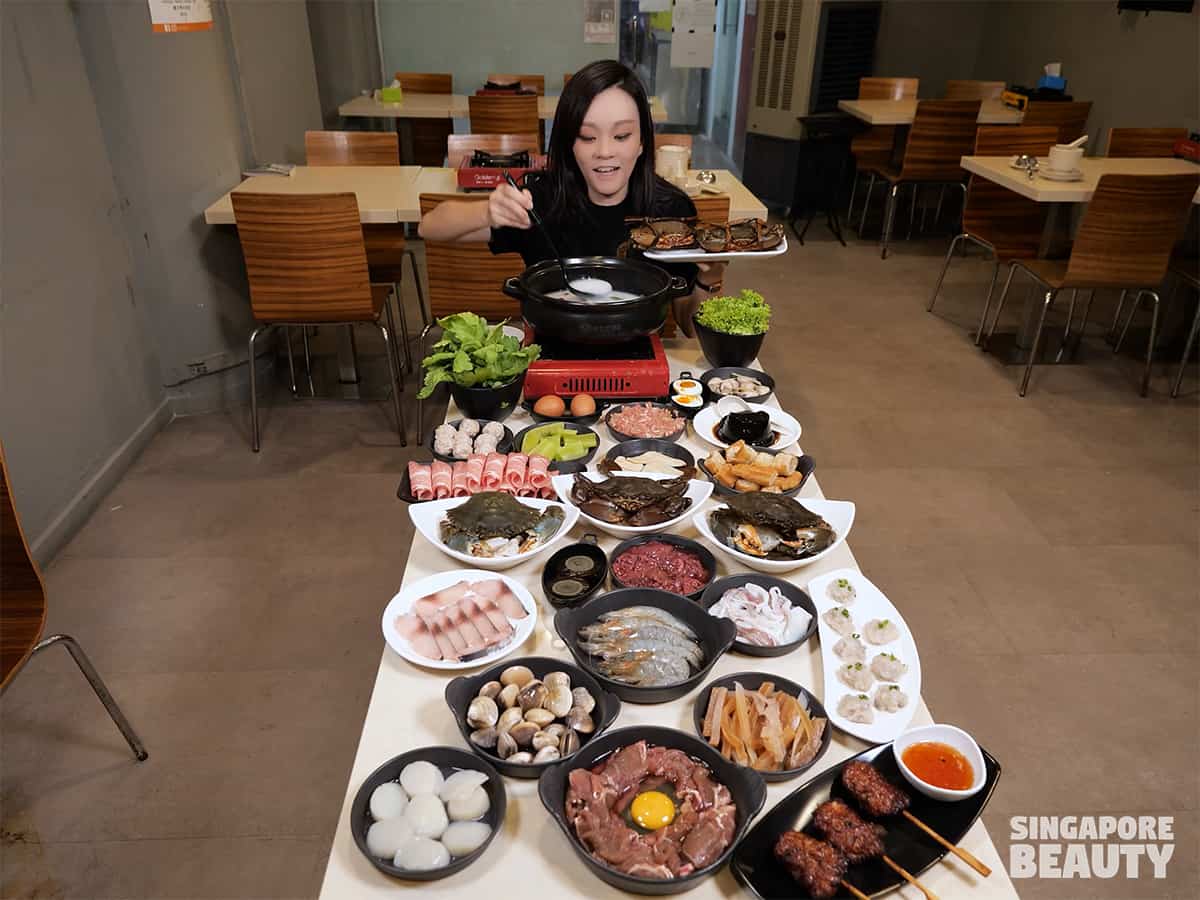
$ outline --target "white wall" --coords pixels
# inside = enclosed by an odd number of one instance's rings
[[[919,98],[943,98],[946,81],[952,79],[998,80],[1003,76],[982,74],[977,69],[988,4],[985,0],[887,0],[883,3],[876,46],[874,75],[888,77],[916,77],[920,79]]]
[[[366,90],[370,91],[379,86],[380,75],[373,0],[308,0],[307,9],[323,120],[326,127],[338,128],[342,122],[337,110],[342,103]]]

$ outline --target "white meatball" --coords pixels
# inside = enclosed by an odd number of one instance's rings
[[[400,846],[413,837],[413,830],[403,817],[374,822],[367,831],[366,840],[368,851],[372,856],[383,859],[393,858]]]
[[[453,857],[464,857],[476,850],[487,840],[491,833],[491,827],[484,822],[474,821],[457,821],[450,824],[443,836],[442,841]]]
[[[837,673],[838,679],[844,684],[854,690],[862,692],[869,690],[875,679],[870,670],[861,662],[852,662],[839,667]]]
[[[479,422],[473,419],[465,418],[458,424],[458,434],[473,437],[479,434],[481,429]]]
[[[489,421],[483,425],[482,434],[494,437],[497,441],[504,437],[504,425],[496,421]]]
[[[395,818],[402,815],[408,803],[408,797],[399,784],[392,782],[387,782],[378,786],[372,793],[369,804],[370,812],[376,821]]]
[[[457,459],[467,459],[473,451],[473,443],[472,438],[461,435],[453,441],[451,456]]]
[[[411,798],[419,794],[438,794],[444,783],[444,777],[437,766],[427,761],[416,761],[405,766],[400,775],[399,781],[401,786]]]
[[[879,680],[893,682],[898,681],[908,671],[908,666],[899,660],[893,653],[880,653],[873,660],[871,664],[871,670]]]
[[[399,868],[414,871],[426,871],[440,868],[450,864],[451,854],[445,846],[436,840],[422,837],[413,837],[398,848],[393,858],[393,864]]]
[[[855,629],[855,625],[849,610],[844,607],[834,607],[824,613],[821,618],[837,633],[844,636],[853,633]]]
[[[834,652],[841,659],[847,662],[865,662],[866,649],[856,633],[841,638],[834,646]]]
[[[457,792],[450,797],[447,803],[447,810],[451,819],[455,821],[469,821],[478,819],[487,813],[490,806],[490,799],[485,789],[480,786],[476,786],[469,790]]]
[[[498,442],[493,436],[484,434],[476,438],[474,442],[474,452],[478,454],[485,454],[497,452],[498,446]]]
[[[434,433],[434,437],[435,441],[441,441],[452,442],[457,435],[456,429],[451,425],[445,423],[436,427]]]
[[[439,794],[443,801],[448,801],[455,794],[486,783],[488,779],[487,774],[481,771],[469,769],[453,772],[446,780]]]
[[[889,619],[876,619],[868,622],[863,630],[863,634],[871,644],[880,645],[889,643],[899,639],[900,633],[896,625]]]
[[[417,837],[439,838],[444,832],[448,824],[446,809],[438,796],[430,794],[421,794],[412,797],[410,802],[404,813],[404,819]]]
[[[908,704],[908,696],[896,685],[890,685],[880,684],[874,696],[874,706],[881,711],[891,713],[897,712]]]
[[[869,698],[863,694],[847,694],[838,702],[837,713],[849,721],[861,724],[872,724],[874,717]]]

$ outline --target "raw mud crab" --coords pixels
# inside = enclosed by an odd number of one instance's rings
[[[446,511],[446,517],[441,524],[441,537],[448,547],[458,552],[485,558],[511,556],[529,551],[558,532],[564,523],[564,513],[560,506],[549,506],[542,512],[521,503],[508,493],[490,491],[476,494],[462,504]]]
[[[748,555],[766,559],[803,559],[821,552],[833,544],[837,537],[835,530],[828,522],[795,500],[777,494],[757,492],[727,497],[727,507],[718,508],[709,514],[709,523],[715,536],[725,544]]]
[[[579,472],[575,477],[570,496],[571,501],[589,516],[607,523],[634,526],[654,525],[678,517],[691,506],[691,500],[685,495],[689,480],[682,478],[659,480],[633,476],[613,476],[601,481],[593,481]]]

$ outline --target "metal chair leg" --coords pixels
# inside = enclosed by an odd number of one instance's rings
[[[1023,398],[1026,394],[1028,383],[1032,372],[1048,311],[1058,291],[1048,290],[1045,295],[1038,325],[1036,330],[1018,395]]]
[[[1069,343],[1074,318],[1078,289],[1072,289],[1071,291],[1067,316],[1064,332],[1060,345],[1055,357],[1055,363],[1061,362],[1065,354],[1066,349]]]
[[[255,343],[258,337],[271,329],[272,325],[261,325],[253,330],[249,336],[248,359],[251,402],[251,426],[252,452],[259,452],[260,448],[258,412],[256,367],[255,358]]]
[[[395,286],[395,301],[400,324],[400,332],[402,336],[402,341],[398,343],[403,349],[404,366],[409,374],[413,374],[413,356],[411,346],[411,339],[409,334],[408,325],[401,292],[401,286],[398,282]]]
[[[999,273],[1000,263],[998,259],[994,260],[992,273],[981,316],[974,344],[979,345],[983,329],[987,318]]]
[[[935,207],[934,218],[934,225],[935,229],[940,220],[946,189],[946,185],[942,184],[939,189],[938,199]]]
[[[1174,399],[1178,396],[1184,374],[1192,348],[1200,331],[1200,302],[1197,307],[1185,346],[1178,370],[1172,387],[1170,396]]]
[[[888,194],[883,231],[881,239],[881,259],[886,259],[898,201],[899,183],[894,183]]]
[[[1142,380],[1140,393],[1142,397],[1147,397],[1148,389],[1152,371],[1152,363],[1156,340],[1160,306],[1160,298],[1157,292],[1152,290],[1145,290],[1140,292],[1150,297],[1153,303],[1150,331],[1147,347],[1145,365]]]
[[[415,253],[410,249],[404,251],[403,255],[409,259],[411,264],[418,300],[419,310],[421,314],[423,326],[428,326],[430,323],[430,315],[426,305],[422,283],[416,260]]]
[[[1120,321],[1121,314],[1123,310],[1127,294],[1127,290],[1122,290],[1119,297],[1112,324],[1106,334],[1106,340],[1111,343],[1115,342]]]
[[[861,239],[865,226],[865,221],[869,207],[869,203],[871,195],[876,180],[876,176],[872,171],[868,184],[866,193],[864,199],[864,205],[859,228],[859,235]]]
[[[959,234],[952,241],[946,255],[943,266],[936,283],[933,293],[927,306],[927,312],[931,312],[935,304],[956,247],[960,242],[966,240],[967,234]]]
[[[852,218],[854,203],[859,177],[859,173],[855,171],[852,177],[852,188],[848,207],[846,215],[846,222],[852,222]]]
[[[998,301],[997,308],[992,320],[991,324],[981,342],[977,334],[976,344],[986,348],[987,343],[992,337],[1003,309],[1013,278],[1017,268],[1015,263],[1010,263],[1009,270],[1005,283]],[[980,335],[983,333],[983,323],[981,319]]]
[[[399,295],[395,285],[393,285],[393,295],[385,299],[384,308],[390,334],[393,339],[385,348],[389,354],[389,363],[395,366],[396,371],[399,375],[399,384],[402,392],[404,388],[404,373],[400,357],[400,341],[395,340],[398,333],[396,329],[395,318],[393,312],[392,303],[393,297],[398,306],[400,302]]]
[[[1115,354],[1119,352],[1138,308],[1140,301],[1143,292],[1139,290],[1135,295],[1128,315],[1126,318],[1125,323],[1113,347],[1113,353]]]
[[[392,395],[401,447],[407,446],[406,424],[403,416],[402,403],[402,389],[395,357],[391,343],[395,338],[395,333],[389,335],[388,328],[376,320],[376,326],[380,331],[385,342],[392,384]]]
[[[915,182],[912,186],[910,208],[910,214],[907,233],[906,240],[911,240],[913,231],[917,203],[919,196],[919,187]],[[922,212],[922,231],[924,231],[924,209]]]
[[[305,364],[305,370],[310,393],[310,397],[315,397],[315,388],[312,373],[311,357],[309,341],[309,331],[308,326],[301,326],[301,330],[303,341],[303,348]]]
[[[50,646],[61,644],[65,647],[103,705],[139,762],[148,759],[148,753],[139,737],[132,727],[82,648],[74,638],[65,634],[54,634],[43,639],[32,649],[31,656]]]
[[[294,357],[291,336],[291,331],[290,327],[285,326],[284,331],[288,362],[291,390],[294,397],[298,395],[298,391],[295,374]]]
[[[422,445],[424,438],[423,422],[424,400],[418,397],[417,426],[416,440],[418,445]],[[425,342],[428,334],[432,328],[432,324],[426,324],[421,333],[418,339],[418,351],[422,359],[425,357]],[[418,382],[418,393],[423,386],[423,379]]]

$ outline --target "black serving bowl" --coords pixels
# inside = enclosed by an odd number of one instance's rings
[[[555,552],[549,559],[543,569],[541,580],[544,595],[549,603],[557,608],[577,606],[589,600],[603,588],[607,573],[608,559],[607,554],[598,544],[596,535],[588,532],[580,542],[568,545]],[[584,592],[575,596],[567,597],[558,594],[551,589],[555,579],[553,573],[568,558],[581,555],[589,557],[595,563],[594,578],[585,580],[593,582],[592,586]]]
[[[451,394],[456,406],[466,417],[483,420],[503,421],[514,411],[522,392],[527,372],[523,371],[508,382],[494,388],[466,387],[451,383],[450,389]]]
[[[688,420],[673,404],[645,401],[638,401],[627,404],[620,404],[610,407],[607,411],[604,420],[613,439],[618,442],[650,439],[641,436],[623,433],[611,424],[611,416],[628,406],[640,406],[647,405],[667,410],[680,421],[679,428],[673,434],[657,439],[671,442],[678,441],[686,431]]]
[[[557,762],[534,764],[511,764],[490,751],[477,746],[469,740],[473,730],[466,720],[467,708],[485,682],[498,681],[501,672],[510,667],[520,665],[529,668],[539,680],[552,671],[564,671],[570,676],[572,687],[585,687],[597,702],[591,714],[595,727],[591,735],[580,734],[581,749],[585,748],[615,721],[621,706],[620,699],[604,689],[597,678],[579,667],[559,658],[543,657],[525,657],[502,661],[475,675],[455,677],[446,685],[444,696],[461,733],[471,750],[491,766],[510,777],[530,779],[539,777],[544,770]],[[563,759],[571,759],[573,754]]]
[[[771,396],[775,388],[775,380],[769,375],[763,371],[741,366],[724,366],[708,370],[702,374],[698,380],[703,386],[703,398],[709,402],[716,402],[723,396],[716,394],[708,388],[708,381],[712,378],[727,378],[739,375],[749,376],[759,381],[765,387],[765,392],[754,396],[741,398],[750,403],[761,403]]]
[[[552,461],[548,468],[559,474],[571,474],[577,472],[584,471],[599,447],[599,436],[597,435],[597,443],[583,456],[577,459],[566,461]],[[513,440],[513,452],[520,452],[523,441],[528,432],[547,423],[535,423],[518,432]],[[586,433],[597,434],[594,430],[584,425],[571,422],[561,421],[565,429],[577,433]]]
[[[356,795],[350,813],[351,829],[355,843],[364,856],[380,871],[397,878],[415,881],[433,881],[449,876],[467,867],[483,854],[503,825],[508,802],[503,780],[494,768],[468,751],[448,746],[433,746],[408,751],[384,763],[366,778]],[[439,767],[446,776],[452,769],[470,769],[484,772],[489,777],[484,786],[491,800],[489,810],[481,820],[491,826],[491,834],[481,846],[468,855],[454,859],[446,866],[428,871],[413,871],[399,868],[389,861],[373,857],[367,848],[366,833],[373,821],[369,811],[370,797],[375,788],[384,783],[398,780],[400,773],[407,764],[420,760],[428,761]]]
[[[796,487],[788,490],[779,492],[781,496],[793,497],[798,495],[815,469],[815,462],[813,458],[805,454],[798,457],[797,470],[802,473],[802,479]],[[701,458],[698,464],[700,470],[713,484],[715,493],[727,496],[740,496],[746,493],[727,486],[718,481],[706,464],[706,458]],[[753,447],[756,452],[763,452],[773,455],[786,451],[778,449]]]
[[[748,366],[758,355],[766,333],[750,335],[729,334],[715,331],[701,324],[697,316],[693,316],[693,323],[697,337],[704,355],[711,365],[716,368]]]
[[[439,453],[433,449],[434,445],[434,433],[441,424],[449,424],[458,427],[463,420],[459,418],[445,423],[441,423],[430,430],[428,437],[428,446],[433,456],[437,459],[451,463],[462,461],[452,456]],[[513,431],[504,425],[504,433],[498,443],[496,452],[503,453],[511,452],[514,446],[513,441]],[[479,420],[482,427],[488,421],[500,421],[494,419],[484,420]]]
[[[716,576],[717,563],[715,557],[705,546],[694,540],[670,533],[649,533],[638,535],[623,541],[616,546],[609,557],[609,567],[610,581],[615,589],[633,589],[637,590],[650,589],[624,583],[618,578],[612,566],[620,556],[632,547],[652,541],[657,541],[672,544],[696,555],[707,570],[708,577],[703,585],[695,591],[685,595],[692,600],[698,600]]]
[[[409,472],[406,464],[402,471],[401,478],[397,490],[397,498],[407,503],[415,503],[424,502],[416,499],[412,492]],[[419,465],[430,465],[432,461],[422,461],[418,460]]]
[[[568,422],[589,426],[595,423],[603,413],[604,403],[602,399],[593,398],[596,404],[596,413],[584,416],[575,416],[568,414],[556,417],[543,415],[534,410],[535,401],[526,398],[521,405],[537,423],[556,422]],[[570,402],[563,398],[569,409]]]
[[[800,699],[805,705],[812,719],[819,717],[826,720],[817,754],[807,763],[796,768],[777,771],[754,770],[768,782],[777,782],[790,779],[806,771],[822,757],[830,745],[832,728],[824,707],[812,693],[798,684],[788,679],[760,672],[741,672],[717,679],[705,686],[697,696],[693,706],[693,721],[696,732],[703,739],[703,725],[711,692],[714,688],[723,687],[732,691],[736,681],[747,691],[754,692],[765,682],[772,682],[776,689]]]
[[[554,620],[555,628],[580,666],[594,676],[601,686],[627,702],[645,704],[663,703],[680,697],[699,685],[718,659],[732,644],[736,636],[736,627],[732,621],[709,616],[700,606],[676,594],[652,589],[621,589],[595,598],[580,607],[558,610]],[[640,687],[626,684],[596,673],[591,667],[593,657],[579,646],[578,631],[601,615],[618,609],[638,605],[656,607],[677,616],[695,632],[705,652],[705,662],[701,669],[685,680],[674,684],[656,687]]]
[[[598,468],[607,475],[620,470],[616,465],[615,461],[618,456],[632,457],[651,451],[655,451],[683,462],[685,466],[680,472],[681,477],[693,477],[695,473],[696,459],[688,449],[676,442],[663,439],[641,438],[621,442],[609,449]]]
[[[748,830],[752,821],[764,804],[766,796],[766,785],[759,773],[728,761],[705,742],[680,730],[656,726],[632,726],[614,730],[590,742],[571,759],[548,769],[539,779],[538,792],[543,804],[562,830],[571,846],[586,866],[603,881],[621,890],[644,895],[664,895],[682,892],[693,888],[724,866]],[[582,844],[566,817],[565,804],[570,772],[582,768],[590,769],[617,750],[644,740],[649,744],[681,750],[710,768],[715,779],[729,788],[736,811],[735,831],[729,846],[711,863],[683,877],[666,880],[650,879],[621,873],[595,858]]]
[[[752,582],[768,589],[778,587],[793,606],[803,608],[810,616],[809,626],[798,640],[777,646],[760,646],[736,640],[732,646],[733,651],[756,657],[773,657],[787,654],[812,637],[817,631],[817,611],[813,602],[807,593],[796,585],[783,579],[756,572],[743,572],[713,581],[707,586],[699,600],[701,606],[707,610],[717,602],[726,591]]]

